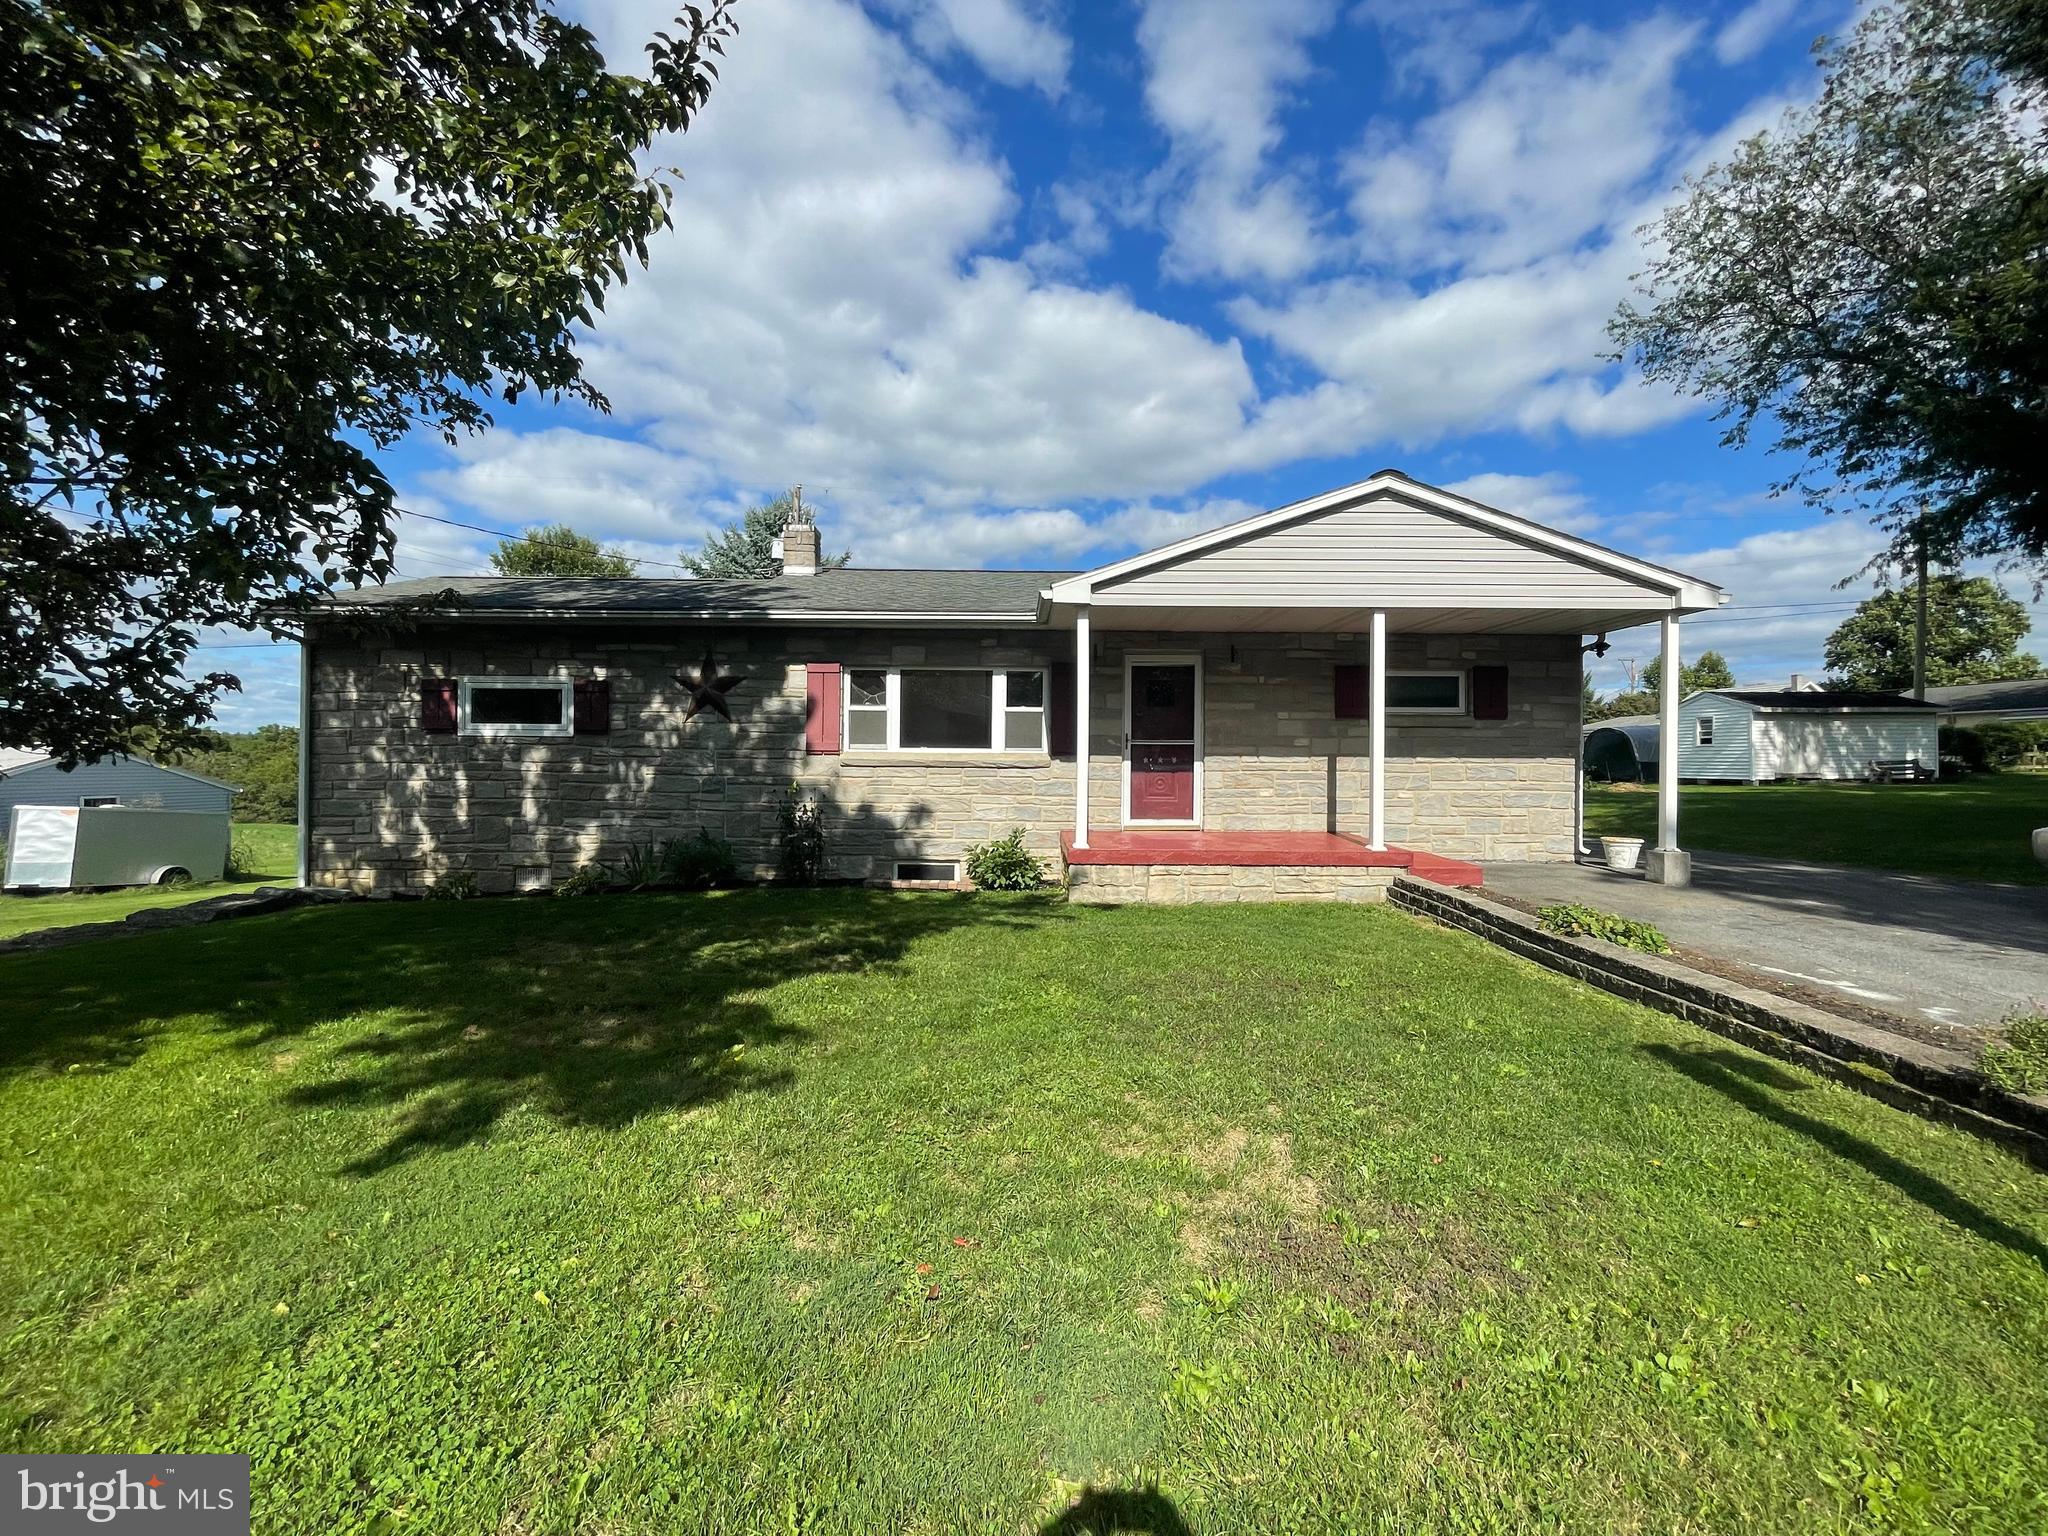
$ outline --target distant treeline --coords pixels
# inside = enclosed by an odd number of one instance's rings
[[[215,733],[210,748],[164,759],[169,763],[237,787],[242,792],[234,798],[233,819],[238,822],[296,822],[298,733],[296,726],[266,725],[247,733]]]

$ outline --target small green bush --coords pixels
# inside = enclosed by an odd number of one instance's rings
[[[238,832],[232,835],[224,870],[224,878],[230,880],[245,880],[255,878],[259,872],[257,868],[258,860],[252,840]]]
[[[661,884],[688,889],[700,889],[737,884],[739,877],[738,858],[731,844],[706,828],[699,828],[693,837],[669,839],[660,846]]]
[[[1015,828],[1004,838],[971,847],[966,856],[967,871],[974,884],[981,889],[1000,891],[1020,891],[1033,889],[1043,884],[1046,878],[1043,864],[1026,849],[1024,828]]]
[[[555,885],[553,894],[564,897],[576,897],[599,893],[609,888],[614,882],[614,876],[606,866],[598,863],[588,863],[580,866],[570,875]]]
[[[792,781],[779,813],[780,839],[780,868],[783,878],[795,884],[807,885],[816,884],[823,873],[826,841],[822,811],[817,803],[804,797],[800,785]]]
[[[1980,1053],[1979,1066],[1984,1076],[1998,1087],[2014,1093],[2031,1094],[2048,1090],[2048,1013],[2015,1014],[2003,1021],[2005,1042],[1988,1045]]]
[[[1671,954],[1672,947],[1666,937],[1652,925],[1579,904],[1558,904],[1541,908],[1538,915],[1541,926],[1547,931],[1565,936],[1597,938],[1624,948],[1655,955]]]
[[[428,885],[426,892],[428,899],[459,901],[478,897],[480,891],[476,875],[471,871],[464,869],[454,869],[444,873]]]

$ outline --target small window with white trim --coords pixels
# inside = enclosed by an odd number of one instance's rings
[[[1402,713],[1462,714],[1466,711],[1465,674],[1461,671],[1444,672],[1388,672],[1386,678],[1388,711]]]
[[[851,669],[847,672],[846,709],[846,740],[849,747],[885,749],[889,746],[889,674],[883,669]]]
[[[479,736],[567,736],[573,733],[572,683],[568,679],[476,677],[459,680],[460,727],[463,734]]]
[[[1043,753],[1046,749],[1046,677],[1042,671],[927,668],[854,668],[845,670],[845,742],[849,750],[976,753]]]
[[[960,878],[960,868],[958,862],[922,861],[901,861],[895,865],[895,879],[900,882],[945,883],[957,883]]]
[[[1709,714],[1704,714],[1697,717],[1695,722],[1696,736],[1696,746],[1710,746],[1714,743],[1715,717]]]
[[[79,803],[82,808],[97,808],[119,806],[121,802],[118,796],[90,796],[81,798]]]

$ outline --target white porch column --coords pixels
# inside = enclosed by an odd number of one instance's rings
[[[1090,731],[1090,607],[1084,604],[1077,607],[1075,617],[1075,788],[1076,800],[1074,846],[1081,849],[1089,847],[1089,777],[1091,750]]]
[[[1661,620],[1659,770],[1656,842],[1646,855],[1647,877],[1654,882],[1682,886],[1690,884],[1690,856],[1679,847],[1679,708],[1681,689],[1680,616],[1674,612],[1665,614]]]
[[[1386,703],[1386,612],[1376,608],[1371,615],[1368,687],[1369,741],[1369,847],[1374,850],[1385,850],[1385,735]]]

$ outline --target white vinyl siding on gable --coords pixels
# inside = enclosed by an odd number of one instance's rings
[[[1527,541],[1389,496],[1358,506],[1329,511],[1099,586],[1096,596],[1105,603],[1259,606],[1294,604],[1340,607],[1394,604],[1409,606],[1449,605],[1462,609],[1547,603],[1627,604],[1657,597],[1655,590]]]

